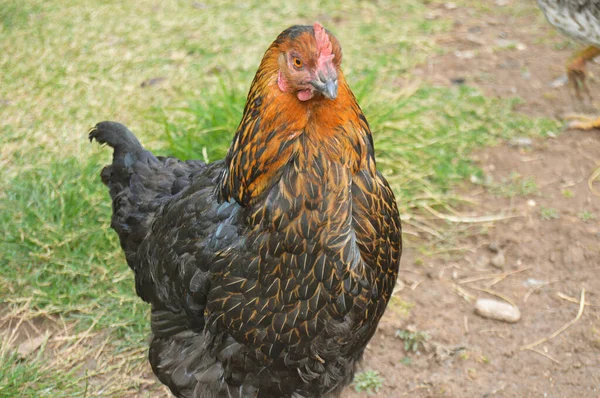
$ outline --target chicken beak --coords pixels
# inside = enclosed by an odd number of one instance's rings
[[[327,98],[333,100],[337,98],[338,92],[338,83],[337,74],[334,70],[326,75],[322,73],[319,73],[317,78],[310,83],[316,90],[322,94]]]
[[[322,92],[324,96],[332,100],[337,98],[338,90],[338,83],[337,78],[334,80],[327,80],[325,84],[325,88]]]

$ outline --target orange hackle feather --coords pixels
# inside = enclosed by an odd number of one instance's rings
[[[298,157],[309,162],[312,155],[322,154],[348,167],[355,172],[366,167],[371,173],[375,172],[371,132],[367,122],[339,67],[342,59],[341,47],[335,38],[331,38],[320,24],[314,23],[315,40],[310,31],[302,33],[293,39],[283,32],[266,52],[251,86],[242,118],[226,159],[228,167],[220,189],[222,200],[233,198],[242,204],[250,203],[272,185],[280,175],[281,169],[293,157]],[[280,67],[279,58],[281,53],[289,51],[292,45],[308,54],[319,54],[315,63],[334,60],[338,76],[338,98],[334,101],[322,97],[300,102],[294,93],[282,92],[277,84]]]

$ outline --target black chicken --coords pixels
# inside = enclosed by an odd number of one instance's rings
[[[113,163],[102,170],[102,181],[109,187],[113,205],[112,227],[118,234],[129,265],[134,270],[137,294],[151,305],[152,339],[148,358],[156,375],[178,397],[339,397],[343,388],[352,381],[354,370],[385,309],[396,281],[401,253],[401,227],[394,195],[383,176],[377,171],[369,126],[340,70],[342,54],[338,41],[318,23],[313,26],[294,26],[282,32],[266,52],[251,87],[241,123],[225,160],[209,164],[155,156],[143,148],[126,126],[113,122],[101,122],[91,130],[89,137],[114,148]]]

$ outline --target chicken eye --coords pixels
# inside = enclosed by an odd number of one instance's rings
[[[301,68],[303,64],[301,60],[299,58],[295,57],[293,60],[293,63],[296,68]]]

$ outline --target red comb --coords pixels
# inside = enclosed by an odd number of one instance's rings
[[[316,21],[313,26],[316,41],[317,45],[318,54],[318,66],[320,67],[324,66],[325,63],[330,61],[334,58],[335,54],[332,54],[332,45],[328,36],[325,30],[321,24]]]

